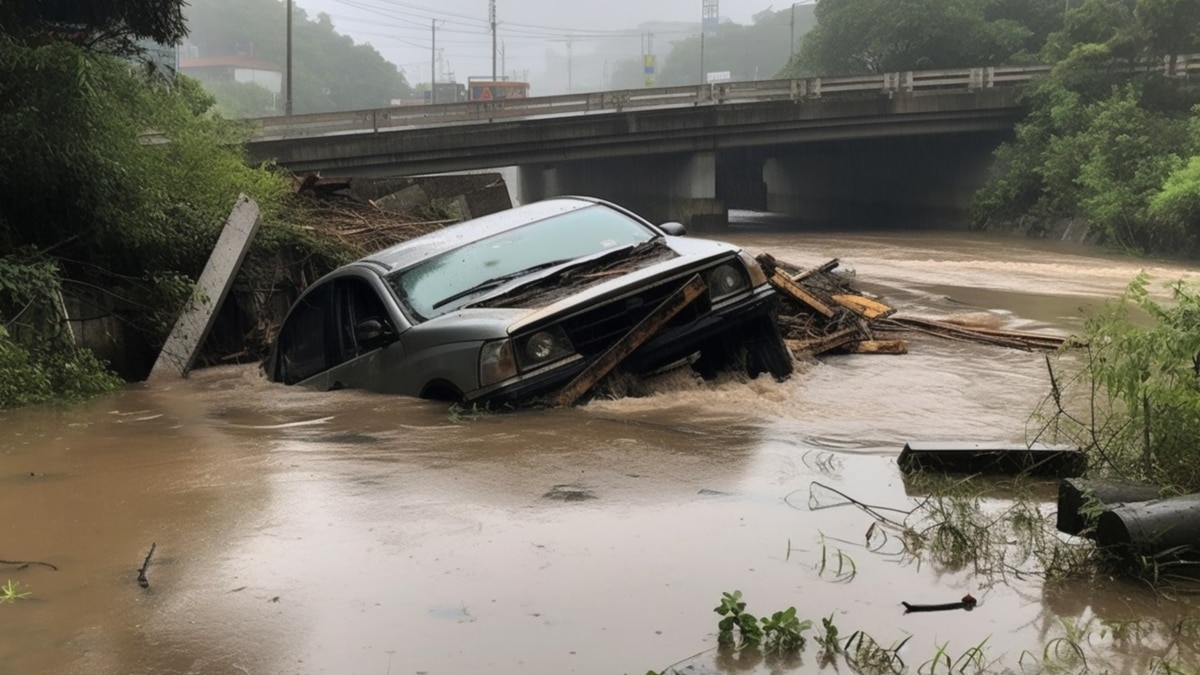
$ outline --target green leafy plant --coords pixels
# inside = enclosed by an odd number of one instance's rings
[[[859,673],[873,673],[883,675],[900,675],[907,670],[907,666],[899,654],[899,650],[911,639],[911,635],[888,648],[884,648],[870,635],[860,630],[855,632],[846,640],[843,650],[846,660]]]
[[[822,630],[814,639],[820,645],[822,652],[822,656],[826,659],[830,659],[837,655],[842,654],[843,650],[842,646],[839,640],[839,630],[833,620],[833,615],[821,618]]]
[[[756,617],[744,611],[747,604],[741,600],[742,594],[739,589],[731,593],[723,593],[720,604],[713,610],[723,617],[719,622],[718,644],[733,646],[740,648],[751,646],[756,646],[762,641],[763,632]],[[733,634],[736,628],[738,635]]]
[[[26,599],[31,593],[25,590],[21,583],[10,579],[6,584],[0,587],[0,603],[13,603],[17,600]]]
[[[1057,363],[1050,362],[1051,392],[1034,416],[1040,425],[1039,433],[1055,441],[1073,443],[1088,453],[1091,473],[1127,479],[1143,480],[1180,493],[1200,489],[1200,456],[1195,452],[1200,436],[1195,420],[1200,418],[1200,355],[1200,285],[1176,281],[1167,285],[1168,300],[1152,293],[1150,276],[1142,273],[1132,280],[1123,295],[1086,320],[1084,334],[1063,352]]]
[[[785,610],[775,612],[769,617],[762,617],[761,622],[761,628],[764,636],[763,641],[763,649],[769,653],[792,653],[801,651],[805,648],[806,640],[803,633],[812,628],[812,620],[798,620],[795,607],[789,607]]]

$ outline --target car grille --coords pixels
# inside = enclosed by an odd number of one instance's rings
[[[647,289],[639,293],[612,301],[568,318],[561,323],[577,352],[587,358],[600,353],[629,331],[683,285],[683,280],[673,280]],[[708,313],[712,307],[707,294],[703,294],[685,307],[667,323],[667,328],[686,325]]]

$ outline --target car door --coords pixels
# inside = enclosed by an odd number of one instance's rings
[[[287,384],[305,383],[320,387],[320,383],[306,382],[324,374],[333,363],[330,352],[331,344],[336,336],[333,332],[331,318],[333,294],[333,282],[327,282],[309,290],[294,306],[281,329],[277,342],[272,379]]]
[[[390,393],[416,393],[421,383],[414,382],[412,374],[404,362],[404,350],[399,337],[406,325],[393,309],[388,297],[368,277],[344,276],[335,281],[332,290],[332,323],[335,334],[331,342],[331,362],[327,377],[329,389],[358,388]]]

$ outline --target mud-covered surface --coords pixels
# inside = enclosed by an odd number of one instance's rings
[[[990,672],[1002,672],[1071,629],[1087,629],[1089,663],[1112,672],[1142,673],[1180,641],[1196,611],[1189,601],[1114,581],[1046,585],[1033,576],[993,584],[968,569],[951,569],[864,543],[872,518],[858,509],[835,506],[838,491],[881,506],[909,509],[916,503],[894,463],[905,440],[1023,439],[1029,411],[1047,392],[1043,355],[916,336],[906,356],[834,356],[802,365],[787,383],[727,377],[706,383],[682,371],[632,387],[633,396],[573,408],[478,416],[437,403],[352,392],[311,392],[267,383],[252,366],[204,370],[185,381],[133,387],[83,406],[0,412],[0,560],[46,561],[58,567],[0,565],[0,584],[13,579],[29,596],[0,605],[0,673],[641,673],[683,661],[699,672],[823,672],[812,654],[783,665],[717,655],[715,607],[722,591],[742,590],[751,610],[762,613],[794,605],[805,618],[834,617],[845,634],[864,629],[886,646],[911,636],[902,653],[912,673],[944,646],[956,656],[985,640]],[[1118,293],[1145,263],[1016,240],[925,234],[836,235],[733,232],[726,238],[804,265],[839,257],[857,272],[858,284],[904,313],[1009,329],[1067,333],[1081,326],[1080,310]],[[904,614],[902,603],[951,603],[969,592],[979,601],[973,611]],[[1124,642],[1101,630],[1137,619],[1147,630]],[[835,548],[854,560],[854,574],[837,573],[828,561]],[[136,575],[151,545],[157,545],[142,589]],[[1195,271],[1151,265],[1151,274],[1172,278]]]

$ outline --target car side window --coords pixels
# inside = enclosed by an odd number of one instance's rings
[[[294,384],[326,370],[332,365],[329,361],[327,328],[330,309],[330,284],[326,285],[307,294],[295,307],[281,330],[278,342],[278,379],[286,384]]]
[[[389,337],[395,335],[396,329],[378,292],[366,280],[350,277],[338,280],[336,292],[338,300],[338,340],[337,363],[344,362],[386,345]],[[378,325],[365,323],[374,320]]]

